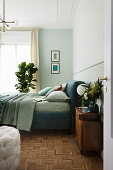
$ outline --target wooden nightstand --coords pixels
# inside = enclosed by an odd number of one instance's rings
[[[100,114],[98,113],[82,112],[82,109],[80,108],[76,108],[76,120],[75,118],[76,124],[76,135],[78,144],[82,154],[83,151],[100,151],[102,150],[103,136],[103,127],[102,123],[100,119]]]

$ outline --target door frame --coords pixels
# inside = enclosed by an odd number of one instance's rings
[[[111,48],[113,43],[113,24],[111,21],[111,17],[113,21],[113,8],[111,8],[113,5],[112,0],[105,0],[105,13],[104,18],[105,16],[104,35],[104,74],[106,77],[106,74],[108,79],[105,83],[104,81],[104,86],[107,87],[107,92],[104,92],[104,170],[113,170],[113,139],[111,134],[113,133],[113,128],[112,130],[113,122],[113,103],[110,102],[113,101],[113,95],[110,94],[113,94],[113,89],[111,89],[112,83],[113,80],[111,78],[113,74],[113,69],[111,69],[111,65],[113,64],[113,57],[110,56],[113,56],[113,48]],[[111,31],[112,29],[112,33]]]

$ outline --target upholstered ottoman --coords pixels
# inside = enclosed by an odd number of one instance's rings
[[[19,132],[16,128],[5,126],[1,126],[0,129],[0,170],[16,170],[17,166],[18,168],[20,157],[20,136]]]

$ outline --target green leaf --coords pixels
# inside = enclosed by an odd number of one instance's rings
[[[25,62],[23,62],[19,64],[18,67],[18,71],[16,72],[15,73],[17,77],[18,83],[15,85],[16,89],[20,91],[20,92],[24,92],[26,93],[30,91],[30,88],[35,89],[35,85],[32,83],[30,82],[35,81],[37,80],[35,79],[33,79],[33,74],[37,72],[35,71],[39,70],[33,66],[35,66],[34,63],[25,64],[27,63]]]

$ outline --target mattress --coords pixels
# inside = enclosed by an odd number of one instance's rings
[[[40,101],[42,102],[37,102],[35,106],[35,112],[54,112],[52,111],[57,112],[69,112],[70,110],[70,104],[67,102],[54,102],[44,101]]]

